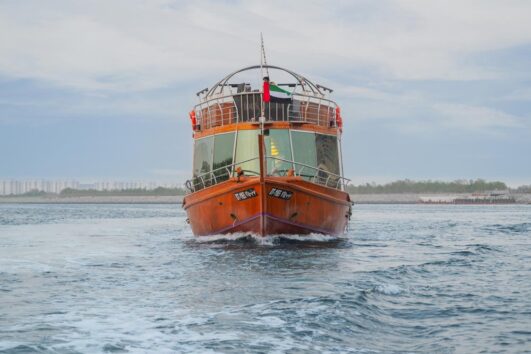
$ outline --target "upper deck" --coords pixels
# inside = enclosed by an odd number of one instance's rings
[[[192,109],[195,121],[194,128],[194,137],[199,138],[212,134],[220,130],[252,129],[254,124],[258,125],[261,121],[266,124],[272,125],[281,122],[289,126],[303,126],[307,129],[317,130],[329,134],[339,134],[342,125],[339,109],[336,103],[326,96],[333,91],[325,87],[315,84],[304,77],[289,70],[275,66],[268,65],[263,67],[257,66],[252,66],[233,72],[215,84],[212,88],[202,90],[197,94],[201,101]],[[264,102],[263,97],[264,93],[259,84],[252,85],[251,81],[261,80],[261,68],[276,72],[274,78],[285,79],[286,82],[279,82],[275,84],[289,92],[290,100],[286,102]]]
[[[197,93],[200,101],[190,113],[194,132],[193,178],[187,182],[188,189],[193,192],[216,185],[242,173],[246,176],[255,177],[260,175],[280,177],[285,176],[295,177],[328,187],[343,190],[349,180],[343,177],[341,151],[341,138],[342,122],[339,107],[328,96],[333,90],[313,83],[302,76],[286,69],[274,66],[251,66],[232,73],[218,82],[210,89],[205,89]],[[259,157],[259,135],[263,137],[264,155]],[[265,67],[267,76],[275,79],[278,83],[266,80],[262,81],[264,74]],[[266,84],[269,84],[270,100],[264,100],[268,92]],[[265,169],[261,167],[261,159],[265,160]]]

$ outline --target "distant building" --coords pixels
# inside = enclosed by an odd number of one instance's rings
[[[62,191],[68,188],[75,189],[106,191],[132,189],[138,189],[153,190],[159,187],[170,188],[183,188],[183,183],[154,181],[115,181],[111,180],[103,181],[97,181],[93,183],[81,183],[76,180],[45,180],[29,179],[27,180],[0,180],[0,195],[19,195],[34,191],[58,194]]]

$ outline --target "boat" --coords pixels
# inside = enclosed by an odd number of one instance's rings
[[[211,87],[197,92],[199,102],[190,113],[194,145],[192,178],[185,183],[189,193],[183,198],[183,207],[187,214],[187,219],[195,236],[240,233],[260,235],[313,234],[339,235],[344,232],[351,215],[351,202],[345,186],[350,182],[343,175],[341,137],[343,125],[340,108],[330,97],[332,90],[317,84],[288,69],[263,63],[233,71]]]

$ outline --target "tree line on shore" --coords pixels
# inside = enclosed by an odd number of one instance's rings
[[[415,194],[428,193],[472,193],[498,191],[505,191],[509,190],[508,186],[503,182],[499,181],[486,181],[482,179],[470,180],[458,180],[449,182],[428,180],[426,181],[416,181],[405,179],[383,184],[368,183],[359,185],[351,185],[347,186],[347,191],[352,194],[379,194],[402,193],[411,193]],[[512,191],[521,192],[531,192],[531,186],[524,186]]]
[[[154,189],[144,189],[140,188],[134,189],[108,190],[80,190],[67,188],[60,192],[59,195],[65,197],[97,196],[167,196],[182,195],[186,194],[186,190],[182,188],[174,188],[158,187]]]
[[[498,191],[509,191],[519,193],[531,193],[531,185],[525,185],[511,190],[504,182],[498,181],[486,181],[482,179],[470,180],[458,180],[449,182],[439,181],[416,181],[405,179],[383,184],[369,183],[357,185],[348,185],[346,189],[349,194],[378,194],[407,193],[417,194],[430,193],[476,193]],[[88,190],[82,190],[67,188],[60,192],[57,196],[64,197],[106,196],[166,196],[185,195],[187,191],[183,188],[171,188],[159,187],[154,189],[99,190],[90,189]],[[57,195],[35,190],[26,193],[21,196],[37,197]]]

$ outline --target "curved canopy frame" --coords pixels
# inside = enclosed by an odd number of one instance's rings
[[[277,66],[269,65],[255,65],[240,69],[231,73],[219,81],[206,93],[205,98],[209,98],[213,96],[218,88],[221,87],[221,92],[231,78],[237,74],[246,71],[263,68],[275,69],[283,71],[289,74],[295,78],[304,91],[309,91],[314,94],[324,95],[319,87],[315,84],[301,75],[298,74],[288,69]]]

